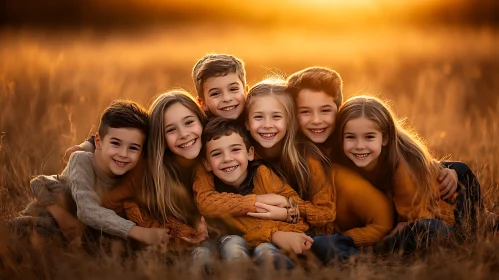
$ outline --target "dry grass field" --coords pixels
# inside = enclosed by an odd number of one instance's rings
[[[197,59],[209,52],[231,53],[245,60],[249,86],[265,77],[276,74],[284,76],[311,65],[327,66],[338,71],[343,76],[345,97],[368,93],[388,99],[398,116],[407,118],[407,123],[425,139],[435,157],[463,161],[470,165],[479,178],[487,208],[499,213],[499,102],[499,31],[495,28],[486,26],[429,28],[406,25],[387,28],[375,26],[361,30],[314,30],[306,28],[285,28],[279,25],[268,28],[250,28],[245,25],[204,24],[151,28],[147,31],[97,32],[91,29],[53,32],[23,28],[2,28],[0,34],[0,222],[15,216],[33,198],[27,183],[36,174],[53,174],[62,171],[61,158],[66,148],[79,143],[95,130],[100,112],[115,98],[129,98],[148,105],[155,95],[170,89],[181,87],[194,92],[190,71]],[[481,231],[476,241],[435,248],[427,256],[408,259],[396,256],[382,258],[366,253],[348,263],[321,269],[297,270],[289,277],[266,271],[251,270],[247,273],[232,267],[215,276],[225,279],[303,279],[312,277],[318,279],[346,278],[357,279],[403,278],[408,279],[496,279],[499,273],[499,235]],[[2,229],[0,233],[0,279],[63,279],[67,277],[111,279],[203,279],[180,260],[166,266],[164,257],[152,254],[122,259],[118,248],[107,254],[95,256],[35,238],[30,245],[22,243]]]

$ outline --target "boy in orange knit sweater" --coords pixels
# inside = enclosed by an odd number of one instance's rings
[[[202,136],[203,148],[202,155],[204,156],[203,163],[206,169],[214,174],[214,184],[217,191],[242,195],[274,193],[282,195],[291,201],[300,199],[298,195],[290,186],[286,184],[268,167],[260,161],[254,161],[254,152],[244,128],[239,125],[237,121],[223,118],[214,118],[206,125]],[[263,260],[263,255],[269,254],[277,267],[283,259],[288,269],[294,266],[290,260],[279,252],[279,248],[296,254],[300,254],[310,249],[313,239],[303,233],[310,227],[299,216],[298,207],[290,207],[287,212],[286,222],[259,219],[248,216],[233,216],[229,215],[221,216],[228,225],[242,233],[243,239],[236,236],[225,236],[221,238],[220,252],[223,259],[248,258],[248,247],[255,248],[254,253],[257,263]],[[219,201],[220,205],[227,202]]]

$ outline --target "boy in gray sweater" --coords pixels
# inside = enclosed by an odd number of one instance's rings
[[[95,136],[95,143],[96,149],[94,153],[84,152],[76,152],[72,154],[66,167],[60,175],[45,176],[40,174],[29,183],[38,201],[29,205],[23,213],[24,216],[52,216],[68,242],[77,239],[83,234],[83,230],[86,226],[105,233],[125,239],[129,237],[147,245],[159,244],[168,240],[168,231],[164,229],[139,227],[133,222],[117,215],[114,211],[101,206],[101,198],[119,184],[123,175],[135,167],[140,160],[145,146],[149,128],[148,112],[135,102],[118,100],[112,103],[102,114],[98,132]]]

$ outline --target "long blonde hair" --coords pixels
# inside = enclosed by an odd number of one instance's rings
[[[416,134],[407,130],[402,127],[401,122],[397,120],[389,108],[384,102],[377,98],[369,96],[359,96],[348,99],[342,106],[337,116],[338,142],[341,145],[336,149],[343,150],[344,135],[343,135],[345,126],[348,121],[359,118],[364,117],[372,121],[382,134],[383,138],[387,140],[387,144],[382,149],[377,165],[381,167],[378,176],[373,184],[378,188],[386,192],[391,192],[392,181],[397,167],[400,162],[404,162],[407,167],[412,178],[421,188],[421,194],[424,196],[433,196],[434,192],[433,186],[438,175],[442,167],[430,154],[427,148]],[[350,162],[344,153],[341,153],[344,162]]]
[[[178,219],[184,222],[188,222],[190,212],[196,211],[192,209],[194,204],[191,194],[191,188],[182,178],[180,170],[178,165],[175,161],[173,153],[168,149],[165,138],[165,130],[164,115],[168,108],[177,103],[181,104],[193,112],[203,126],[206,120],[206,116],[194,99],[189,93],[183,90],[174,90],[162,94],[157,97],[149,108],[150,120],[150,135],[148,145],[147,167],[149,172],[144,178],[143,190],[142,194],[150,212],[159,219],[166,223],[168,212]]]
[[[283,146],[282,155],[280,159],[278,168],[280,172],[291,185],[296,188],[301,197],[307,197],[310,187],[310,179],[311,173],[307,162],[306,157],[311,150],[314,154],[321,155],[323,160],[327,161],[326,157],[322,155],[319,149],[305,140],[298,137],[298,131],[299,127],[295,115],[295,105],[292,96],[290,95],[285,81],[278,78],[269,78],[258,83],[249,90],[246,102],[246,112],[248,112],[253,105],[255,99],[265,97],[272,97],[282,104],[285,109],[286,127],[286,133],[283,139]]]

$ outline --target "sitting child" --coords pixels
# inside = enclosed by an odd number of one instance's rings
[[[144,149],[149,128],[148,113],[138,104],[128,101],[115,101],[104,111],[95,140],[96,149],[94,153],[84,152],[76,152],[72,154],[66,167],[60,175],[49,176],[41,175],[31,181],[31,187],[38,201],[29,205],[24,212],[25,216],[45,215],[53,217],[66,238],[70,240],[77,238],[83,233],[83,225],[105,233],[125,239],[129,237],[146,244],[159,244],[168,239],[168,231],[164,229],[138,227],[131,221],[118,216],[114,211],[101,206],[101,198],[115,187],[121,180],[123,175],[134,168],[140,160]],[[34,213],[39,209],[41,213]]]
[[[283,259],[288,269],[294,267],[293,263],[285,256],[279,252],[279,248],[299,255],[311,248],[313,240],[303,233],[310,228],[299,215],[298,208],[294,202],[300,199],[298,195],[290,186],[286,184],[268,167],[260,161],[254,161],[254,150],[243,127],[235,120],[220,118],[214,118],[206,125],[202,135],[203,149],[203,163],[206,169],[214,174],[214,183],[216,191],[244,195],[274,193],[282,195],[290,200],[292,207],[288,208],[286,222],[259,219],[248,216],[235,216],[227,215],[222,217],[228,225],[242,233],[243,240],[237,236],[225,236],[221,238],[220,250],[222,259],[227,260],[234,258],[248,258],[248,247],[253,248],[255,257],[258,263],[262,261],[265,255],[270,256],[277,268]],[[227,201],[219,201],[220,205]]]

